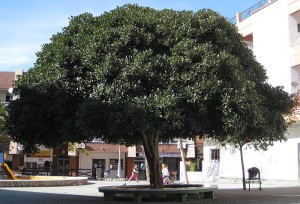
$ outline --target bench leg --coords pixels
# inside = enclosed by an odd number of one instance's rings
[[[114,201],[115,195],[115,193],[104,193],[104,200],[107,201]]]
[[[248,191],[250,191],[250,181],[249,179],[249,184]]]
[[[134,194],[133,200],[135,201],[133,202],[138,202],[138,203],[142,202],[142,194]]]
[[[213,199],[214,197],[214,192],[213,191],[209,191],[207,192],[203,192],[203,199]]]
[[[261,180],[259,180],[259,190],[262,190],[261,185],[262,181],[261,183]]]
[[[186,202],[187,200],[187,194],[185,193],[180,193],[175,195],[176,197],[176,201],[181,202]]]

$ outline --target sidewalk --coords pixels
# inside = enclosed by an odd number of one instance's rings
[[[78,204],[82,203],[87,204],[108,204],[131,203],[129,202],[113,201],[108,202],[103,200],[103,194],[98,192],[98,187],[110,185],[120,185],[124,184],[124,181],[95,181],[91,180],[88,185],[80,186],[52,187],[34,187],[12,188],[0,188],[0,197],[1,203],[18,204],[20,203],[25,204]],[[262,185],[262,190],[258,191],[258,184],[251,184],[251,191],[245,190],[247,191],[242,190],[242,184],[236,183],[225,183],[211,182],[211,184],[216,184],[219,188],[215,193],[215,199],[190,201],[186,203],[210,203],[214,204],[225,203],[238,203],[245,204],[250,203],[263,204],[267,203],[271,204],[291,204],[300,203],[300,181],[265,181]],[[141,181],[137,184],[149,184],[145,181]],[[126,185],[136,185],[136,182],[132,182]],[[146,202],[150,204],[154,202]],[[202,183],[200,182],[192,182],[195,183]],[[172,204],[175,202],[169,202]]]

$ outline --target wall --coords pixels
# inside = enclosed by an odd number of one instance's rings
[[[202,177],[202,172],[196,171],[193,172],[189,171],[187,173],[189,183],[197,182],[203,180]],[[183,178],[182,180],[179,181],[182,182],[183,182]],[[182,177],[183,176],[179,177],[182,178]]]
[[[243,151],[246,179],[248,175],[247,169],[254,167],[258,167],[261,172],[261,178],[264,179],[295,180],[299,180],[299,164],[298,160],[300,156],[299,150],[300,138],[299,139],[300,129],[298,124],[289,129],[287,136],[289,139],[285,142],[277,142],[271,147],[269,147],[268,151],[257,151],[252,147],[244,147]],[[222,177],[229,178],[242,178],[242,173],[239,150],[229,146],[229,145],[221,149],[220,154],[220,161],[210,161],[210,149],[215,148],[215,147],[207,143],[204,148],[203,175],[203,180],[216,180]]]
[[[287,13],[288,7],[287,1],[280,0],[261,10],[254,15],[253,16],[253,46],[254,54],[259,62],[267,69],[267,75],[269,78],[268,82],[275,86],[284,86],[286,91],[291,92],[290,65],[290,55],[289,16]]]
[[[91,152],[87,155],[82,155],[84,154],[80,153],[79,158],[79,168],[82,169],[92,169],[92,163],[93,159],[105,159],[105,170],[109,170],[110,169],[109,166],[110,159],[118,159],[119,156],[118,153],[107,153]],[[125,166],[126,162],[125,157],[125,153],[121,153],[121,159],[123,159],[123,170],[121,170],[121,178],[124,178],[125,176]],[[118,171],[114,170],[112,171],[111,172],[111,176],[112,178],[116,177]]]
[[[0,102],[6,102],[6,96],[7,90],[3,91],[5,90],[0,90]]]
[[[259,11],[238,25],[239,29],[247,28],[248,34],[253,34],[253,51],[256,58],[267,70],[268,82],[275,86],[284,86],[286,92],[290,92],[295,91],[295,87],[292,91],[291,81],[299,78],[300,67],[294,67],[291,70],[291,64],[294,60],[292,55],[295,49],[290,46],[294,46],[295,38],[300,37],[297,27],[297,23],[300,22],[300,13],[294,12],[292,17],[288,13],[288,1],[284,0],[279,0]],[[266,151],[257,151],[250,147],[244,147],[243,151],[246,177],[248,174],[247,169],[256,166],[261,170],[261,178],[266,179],[299,180],[300,171],[299,173],[300,165],[299,157],[300,139],[300,122],[298,122],[288,129],[288,133],[286,135],[289,139],[285,142],[277,142]],[[242,178],[242,173],[239,150],[229,146],[220,149],[220,161],[210,161],[210,150],[215,147],[210,144],[206,143],[204,149],[203,172],[203,178],[206,180],[216,180],[221,177]],[[241,33],[245,32],[241,30]]]
[[[33,162],[37,163],[37,168],[43,168],[44,162],[47,161],[52,162],[52,158],[46,157],[48,158],[40,157],[28,157],[24,156],[24,160],[25,164],[27,162]]]

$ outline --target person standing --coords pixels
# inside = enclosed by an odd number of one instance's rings
[[[170,174],[169,173],[168,166],[166,164],[162,164],[162,170],[163,184],[168,184],[169,182],[169,178]]]
[[[138,182],[138,168],[136,164],[135,164],[132,169],[132,174],[130,178],[128,180],[129,183],[135,176],[136,182]]]

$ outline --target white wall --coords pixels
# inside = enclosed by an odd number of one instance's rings
[[[291,92],[290,53],[290,41],[289,30],[290,30],[288,10],[288,2],[284,0],[280,0],[261,10],[251,17],[253,21],[252,23],[253,31],[253,50],[255,55],[257,59],[267,70],[267,74],[269,78],[268,82],[275,86],[284,86],[286,91]]]
[[[6,97],[7,89],[6,91],[2,90],[0,90],[0,102],[6,102]]]
[[[36,167],[43,166],[45,161],[47,161],[52,162],[52,158],[46,157],[28,157],[24,156],[24,163],[30,162],[37,163],[38,166]]]
[[[248,176],[247,170],[252,167],[258,167],[261,172],[261,178],[264,179],[295,180],[298,180],[298,170],[299,172],[298,163],[298,145],[300,142],[300,138],[291,138],[284,142],[278,142],[276,143],[266,151],[257,151],[253,148],[245,147],[243,150],[245,170],[246,179]],[[232,147],[221,148],[220,158],[219,162],[214,161],[210,161],[209,152],[212,146],[205,146],[204,149],[205,149],[203,165],[204,169],[203,174],[203,180],[216,180],[221,177],[224,178],[242,178],[242,171],[241,167],[240,154],[239,150]]]
[[[253,52],[256,57],[257,61],[261,63],[267,71],[268,82],[275,86],[284,86],[286,92],[296,91],[294,87],[292,91],[291,82],[296,80],[300,81],[299,75],[300,71],[300,67],[295,67],[291,70],[291,46],[294,46],[295,38],[300,37],[300,34],[297,29],[297,23],[300,22],[300,13],[296,13],[292,16],[288,15],[288,1],[284,0],[279,0],[257,12],[244,22],[244,24],[251,24],[253,36]],[[253,148],[245,147],[243,151],[246,177],[248,175],[247,169],[256,166],[261,170],[261,178],[266,179],[299,180],[299,174],[300,163],[299,157],[300,139],[300,125],[296,124],[288,130],[287,136],[289,139],[285,142],[277,142],[266,151],[255,151]],[[210,161],[210,149],[214,147],[209,144],[205,144],[204,149],[203,172],[203,178],[206,180],[215,180],[220,177],[241,178],[242,174],[240,156],[239,150],[229,146],[220,149],[220,161]],[[243,22],[239,27],[243,28]]]
[[[79,168],[82,169],[92,169],[92,163],[93,159],[105,159],[105,170],[110,170],[109,163],[111,158],[112,159],[117,159],[119,158],[119,154],[117,153],[109,153],[91,152],[87,155],[82,155],[84,154],[80,153],[79,158]],[[123,170],[121,170],[121,178],[124,178],[125,176],[125,154],[123,153],[121,153],[121,159],[123,159]],[[114,178],[117,174],[117,170],[112,170],[110,173],[110,177]]]

